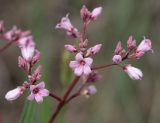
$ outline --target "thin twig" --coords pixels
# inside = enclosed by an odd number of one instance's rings
[[[0,49],[0,53],[1,53],[9,47],[14,43],[14,41],[10,41],[10,42],[6,44],[6,45],[1,48]]]
[[[49,95],[49,96],[54,98],[55,99],[60,102],[62,101],[61,97],[60,97],[55,94],[50,92]]]
[[[115,65],[119,65],[118,64],[112,63],[113,64],[109,64],[101,65],[91,68],[92,70],[96,70],[105,68],[110,67]]]

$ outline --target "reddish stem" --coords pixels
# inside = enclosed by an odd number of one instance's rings
[[[54,98],[55,99],[60,102],[62,101],[61,97],[60,97],[53,93],[49,93],[49,96]]]
[[[100,65],[92,68],[92,70],[96,70],[101,69],[108,67],[114,66],[115,65],[119,65],[117,64],[111,63],[113,64],[110,64]]]
[[[0,53],[7,49],[7,48],[11,46],[14,41],[10,41],[10,42],[6,44],[6,45],[1,48],[0,49]]]
[[[65,102],[68,97],[70,93],[73,89],[74,87],[77,83],[80,78],[79,76],[76,76],[74,80],[73,80],[71,84],[65,93],[63,97],[63,99]]]
[[[80,78],[81,77],[76,76],[74,80],[73,80],[71,84],[68,88],[63,97],[63,98],[59,103],[57,107],[50,120],[49,123],[53,123],[55,120],[57,116],[65,104],[66,101],[68,97],[77,83]]]

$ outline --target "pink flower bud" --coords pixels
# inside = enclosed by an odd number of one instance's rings
[[[122,59],[121,55],[114,55],[112,59],[113,63],[118,64],[120,64],[122,60]]]
[[[87,9],[85,5],[84,4],[80,11],[80,14],[83,21],[86,22],[90,19],[91,14],[89,10]]]
[[[36,49],[32,60],[33,65],[34,64],[37,63],[40,59],[40,52],[37,50]]]
[[[34,81],[40,80],[41,76],[41,72],[42,66],[38,66],[31,77],[30,75],[29,78],[31,82],[36,82]]]
[[[66,31],[67,35],[71,36],[75,38],[77,38],[78,30],[75,28],[74,27],[71,23],[68,17],[69,15],[68,13],[66,16],[62,18],[58,24],[56,25],[56,29],[64,29]]]
[[[4,34],[6,35],[4,35],[7,40],[12,41],[18,40],[19,36],[21,32],[19,29],[18,30],[16,26],[12,26],[14,27],[9,31]]]
[[[140,51],[138,52],[137,52],[132,56],[136,59],[138,59],[142,57],[145,53],[146,52]]]
[[[19,47],[21,48],[21,52],[23,57],[25,60],[30,61],[32,58],[34,54],[35,50],[35,44],[33,40],[32,36],[28,36],[28,37],[21,38],[18,43]]]
[[[136,41],[132,39],[134,38],[131,36],[130,36],[127,42],[127,48],[130,50],[134,49],[135,47],[136,49]]]
[[[1,21],[0,19],[0,33],[3,33],[4,31],[4,21]]]
[[[81,94],[85,96],[87,98],[88,98],[92,95],[94,95],[97,91],[96,87],[93,85],[91,85],[86,88],[82,90]]]
[[[117,55],[120,55],[121,54],[123,49],[121,43],[121,42],[120,40],[117,44],[115,51],[116,56]]]
[[[152,47],[152,43],[150,39],[143,38],[145,39],[143,40],[142,41],[139,45],[136,50],[136,52],[146,52],[153,49],[151,49]]]
[[[27,63],[25,59],[20,56],[18,58],[18,66],[21,68],[25,68],[25,66]]]
[[[91,14],[91,20],[96,20],[99,15],[100,15],[102,11],[102,7],[98,7],[94,9]]]
[[[67,44],[63,46],[66,48],[65,49],[71,53],[73,53],[77,52],[77,48],[76,50],[75,46]]]
[[[89,75],[87,79],[87,82],[94,82],[102,79],[102,76],[95,71],[92,71]]]
[[[6,100],[11,101],[16,100],[19,96],[20,98],[21,93],[22,95],[24,91],[24,88],[22,87],[18,87],[14,89],[9,91],[9,93],[8,91],[6,95],[5,96]]]
[[[99,44],[95,45],[95,46],[88,49],[87,52],[86,56],[94,55],[99,52],[102,46],[102,44]]]
[[[141,80],[141,79],[143,75],[142,71],[140,69],[133,67],[130,65],[125,65],[123,68],[126,73],[128,74],[131,79],[136,80]]]

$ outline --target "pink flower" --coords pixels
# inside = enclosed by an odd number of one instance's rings
[[[58,24],[56,25],[56,29],[64,29],[67,33],[68,35],[76,38],[77,36],[78,30],[75,28],[74,27],[71,23],[68,17],[69,15],[68,13],[66,16],[62,18]]]
[[[102,7],[98,7],[94,9],[91,14],[91,20],[96,20],[99,15],[100,15],[102,11]]]
[[[121,42],[120,40],[117,44],[116,48],[115,49],[115,53],[116,55],[120,55],[123,49],[121,43]]]
[[[34,55],[35,51],[35,44],[33,40],[32,36],[28,36],[28,37],[21,38],[18,43],[19,46],[21,50],[22,55],[25,60],[30,61]]]
[[[77,52],[77,48],[76,50],[75,46],[67,44],[63,46],[66,48],[65,49],[71,53],[73,53]]]
[[[34,64],[37,63],[40,59],[40,52],[37,50],[36,49],[32,60],[33,65]]]
[[[129,50],[131,50],[135,48],[136,48],[136,41],[132,39],[134,38],[131,36],[130,36],[127,42],[127,46]]]
[[[80,53],[78,53],[75,58],[75,61],[71,61],[69,65],[77,76],[81,76],[82,74],[87,75],[88,75],[92,72],[90,67],[93,61],[93,59],[89,57],[87,58],[83,58],[82,54]]]
[[[15,100],[22,95],[25,89],[22,87],[18,87],[14,89],[9,91],[10,92],[6,92],[8,93],[5,95],[6,100],[11,101]]]
[[[143,75],[142,71],[141,70],[130,65],[125,65],[123,68],[126,73],[128,74],[131,79],[136,80],[141,80],[141,79]]]
[[[121,63],[122,59],[121,55],[114,55],[112,59],[113,63],[117,64]]]
[[[49,95],[49,91],[46,89],[45,88],[45,84],[46,83],[42,82],[36,85],[31,85],[30,88],[31,93],[28,97],[28,100],[32,101],[35,97],[35,99],[37,102],[38,103],[42,103],[43,101],[43,97],[48,96]]]
[[[94,55],[99,52],[102,46],[102,44],[99,44],[95,45],[95,46],[88,49],[87,52],[86,56]]]

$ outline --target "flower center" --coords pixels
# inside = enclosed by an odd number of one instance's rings
[[[34,94],[37,94],[39,92],[39,88],[35,88],[33,91]]]
[[[81,65],[85,65],[85,61],[83,60],[81,60],[80,63]]]

